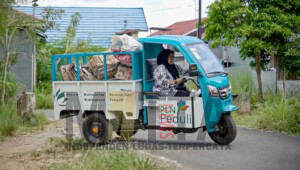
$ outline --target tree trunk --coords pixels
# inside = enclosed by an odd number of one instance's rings
[[[4,54],[5,54],[4,58],[5,60],[3,69],[2,74],[2,82],[3,86],[1,92],[1,105],[5,105],[5,104],[6,86],[7,73],[9,65],[10,57],[10,47],[12,39],[12,38],[14,34],[17,29],[18,28],[14,28],[11,32],[11,34],[9,34],[9,31],[7,27],[6,31],[4,39],[5,38]]]
[[[263,95],[262,86],[261,75],[261,71],[260,58],[260,54],[255,54],[256,70],[257,75],[258,91],[259,102],[262,103],[263,101]]]
[[[6,87],[7,71],[9,59],[9,52],[6,52],[5,55],[5,59],[2,75],[2,83],[3,85],[1,93],[1,105],[5,105],[5,101]]]
[[[34,118],[35,102],[35,97],[34,93],[27,92],[23,92],[19,99],[18,98],[17,104],[18,114],[21,119],[22,122],[28,122]]]

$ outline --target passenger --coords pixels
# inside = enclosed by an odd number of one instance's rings
[[[155,82],[155,86],[153,87],[153,91],[155,92],[159,92],[164,95],[169,96],[189,96],[190,92],[181,82],[182,80],[179,76],[179,74],[186,74],[188,70],[183,69],[183,68],[176,64],[174,64],[174,51],[167,49],[165,49],[159,53],[157,60],[157,66],[154,71],[153,75],[154,75]]]

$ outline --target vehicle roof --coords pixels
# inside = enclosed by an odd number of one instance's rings
[[[160,43],[164,44],[181,43],[186,44],[199,43],[203,43],[203,40],[200,39],[195,37],[179,35],[160,35],[156,36],[142,38],[139,38],[139,41],[143,43]]]

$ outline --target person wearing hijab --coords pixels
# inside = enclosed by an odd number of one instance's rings
[[[153,91],[155,92],[159,92],[163,95],[168,96],[189,96],[190,92],[187,90],[177,90],[174,85],[178,85],[181,81],[182,79],[178,76],[181,74],[185,74],[189,71],[188,70],[184,70],[183,68],[176,64],[174,64],[174,51],[167,49],[165,49],[159,53],[157,60],[157,66],[154,71],[153,75],[154,75],[155,82],[155,86],[153,87]]]

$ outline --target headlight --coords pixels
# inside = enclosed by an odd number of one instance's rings
[[[215,86],[209,85],[207,85],[208,90],[211,96],[216,97],[220,96],[219,95],[218,90]]]
[[[229,91],[233,90],[232,89],[231,83],[229,82],[228,92]]]

